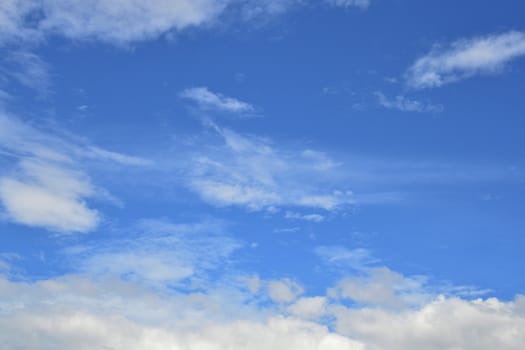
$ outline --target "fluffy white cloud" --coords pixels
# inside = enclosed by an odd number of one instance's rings
[[[320,318],[326,315],[327,311],[327,297],[303,297],[298,300],[287,308],[287,311],[296,316],[302,319],[308,319],[315,320]]]
[[[196,87],[183,90],[179,95],[182,98],[190,100],[196,103],[201,108],[206,110],[210,109],[235,113],[250,113],[255,111],[255,109],[252,105],[234,98],[228,97],[221,94],[212,92],[206,87]]]
[[[376,96],[380,105],[385,108],[397,110],[403,112],[420,112],[437,113],[442,112],[444,108],[440,105],[436,105],[415,100],[412,100],[404,96],[399,95],[392,99],[389,98],[380,92],[376,92]]]
[[[329,295],[336,298],[350,299],[360,304],[379,306],[389,308],[402,308],[412,305],[419,305],[432,298],[432,294],[426,292],[423,287],[425,281],[415,278],[406,277],[401,274],[384,267],[370,268],[364,276],[350,277],[345,278],[338,282],[337,286],[329,291]]]
[[[74,349],[112,348],[117,349],[164,349],[168,348],[190,350],[212,349],[217,350],[272,349],[311,350],[440,350],[444,349],[519,350],[525,340],[525,297],[519,295],[514,301],[504,302],[493,298],[470,300],[440,297],[419,307],[399,310],[394,309],[349,307],[329,301],[323,297],[301,298],[286,309],[295,316],[285,316],[277,310],[251,304],[233,292],[220,293],[208,290],[204,293],[187,294],[159,293],[116,279],[93,280],[82,277],[70,276],[33,283],[12,282],[0,277],[0,344],[7,348]],[[308,319],[313,320],[323,316],[334,317],[336,333],[328,331],[326,326]]]
[[[367,350],[419,350],[468,349],[487,350],[494,349],[517,350],[522,348],[525,341],[525,300],[524,296],[518,296],[514,302],[504,302],[494,299],[468,301],[455,298],[441,298],[427,304],[420,308],[398,312],[375,308],[365,309],[352,309],[337,305],[333,310],[337,320],[336,327],[338,332],[358,340],[365,345]]]
[[[276,302],[281,303],[288,303],[293,301],[300,295],[304,292],[303,287],[296,282],[289,279],[283,279],[281,280],[275,280],[269,281],[268,286],[268,294],[271,299]]]
[[[459,40],[448,46],[436,46],[431,52],[417,60],[409,69],[406,75],[408,85],[417,89],[437,87],[479,74],[485,74],[499,72],[506,64],[512,60],[525,55],[525,33],[514,31],[470,39]]]

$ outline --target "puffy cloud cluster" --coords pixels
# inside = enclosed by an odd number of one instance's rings
[[[220,350],[265,349],[316,350],[398,350],[487,349],[519,350],[525,340],[525,297],[520,296],[510,303],[492,299],[467,301],[457,298],[438,298],[419,307],[399,310],[385,309],[380,307],[364,308],[343,306],[323,297],[310,297],[300,299],[285,311],[250,304],[247,299],[231,291],[209,291],[192,294],[158,293],[120,280],[108,279],[98,281],[71,276],[34,283],[12,282],[0,278],[0,344],[6,348],[77,349],[109,348],[116,349],[174,349],[195,350],[207,349]],[[327,325],[314,320],[324,316],[335,320],[335,332],[329,331]]]

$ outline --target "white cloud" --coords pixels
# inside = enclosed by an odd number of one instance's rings
[[[190,100],[198,104],[200,108],[207,110],[209,109],[237,113],[250,113],[255,111],[255,109],[252,105],[234,98],[228,97],[221,94],[212,92],[206,87],[197,87],[191,88],[182,91],[179,95],[182,98]]]
[[[334,175],[337,171],[339,164],[330,160],[326,155],[310,150],[281,150],[273,146],[270,140],[253,136],[239,134],[211,123],[210,128],[215,131],[220,138],[217,143],[212,143],[208,140],[206,145],[200,142],[186,166],[189,173],[186,179],[190,188],[201,196],[205,201],[220,206],[236,205],[246,207],[252,210],[275,210],[281,207],[317,208],[327,210],[334,210],[356,203],[351,191],[337,189]],[[321,218],[310,216],[311,220]]]
[[[103,190],[94,185],[85,170],[85,160],[92,160],[142,166],[150,164],[147,160],[107,151],[78,140],[73,137],[59,137],[51,132],[43,132],[12,116],[0,112],[0,159],[4,160],[6,165],[0,172],[0,201],[3,205],[7,218],[14,222],[31,226],[45,228],[52,231],[64,233],[73,232],[87,232],[93,230],[101,220],[101,215],[87,204],[87,200],[95,198],[108,200],[112,197]]]
[[[315,253],[329,265],[335,265],[341,267],[349,267],[355,270],[366,270],[364,269],[381,261],[375,258],[374,258],[368,250],[362,248],[350,249],[340,246],[320,246],[315,249]]]
[[[439,297],[419,307],[400,310],[396,309],[348,307],[320,297],[302,297],[285,309],[294,316],[284,316],[277,310],[251,304],[233,292],[220,293],[212,290],[193,294],[161,293],[143,288],[117,279],[92,280],[84,277],[71,276],[30,283],[9,281],[0,277],[0,343],[8,348],[71,349],[96,349],[101,348],[136,349],[233,350],[255,349],[260,350],[288,349],[293,350],[440,350],[444,349],[519,350],[525,341],[525,297],[519,296],[513,301],[505,302],[494,298],[470,300]],[[335,320],[334,328],[337,332],[330,332],[326,326],[312,320],[327,316]]]
[[[363,9],[365,9],[369,7],[371,2],[370,0],[324,0],[328,3],[334,6],[345,7],[357,7]]]
[[[290,9],[308,3],[310,0],[152,0],[148,1],[134,0],[3,0],[0,4],[0,44],[42,42],[46,36],[58,35],[73,40],[95,40],[118,45],[125,45],[176,33],[188,28],[201,26],[213,26],[227,12],[251,23],[257,20],[263,20],[284,13]],[[366,10],[371,0],[324,0],[331,5],[341,7],[357,7]]]
[[[329,290],[329,296],[337,298],[350,299],[360,304],[366,305],[379,306],[387,308],[397,308],[401,309],[407,306],[419,305],[431,299],[433,295],[426,292],[423,287],[425,280],[414,278],[406,277],[401,274],[384,267],[367,269],[365,276],[349,277],[345,278],[338,282],[337,286]]]
[[[326,315],[327,311],[327,304],[328,302],[326,297],[303,297],[298,300],[287,308],[287,311],[296,316],[302,319],[316,320]]]
[[[208,23],[215,19],[227,5],[229,1],[197,0],[153,0],[145,2],[137,0],[46,0],[40,1],[32,0],[26,1],[8,0],[2,2],[0,9],[0,28],[4,37],[0,37],[4,42],[11,42],[20,39],[27,41],[33,41],[43,36],[57,34],[73,40],[98,40],[118,44],[124,44],[158,37],[171,31],[175,31]],[[33,20],[27,19],[34,13]]]
[[[366,349],[375,350],[413,350],[426,349],[431,350],[454,349],[466,349],[489,350],[494,349],[517,350],[522,348],[525,341],[525,297],[519,297],[513,302],[504,302],[494,299],[468,301],[455,298],[441,298],[427,304],[420,308],[398,312],[394,311],[386,311],[380,308],[360,309],[352,309],[340,306],[334,308],[334,313],[337,319],[336,328],[339,333],[346,335],[366,345]]]
[[[376,92],[375,94],[377,98],[380,105],[385,108],[397,110],[403,112],[420,112],[437,113],[442,112],[444,108],[440,105],[436,105],[415,100],[412,100],[402,95],[398,95],[394,98],[390,99],[381,92]]]
[[[302,214],[294,212],[287,211],[285,214],[285,218],[290,219],[297,220],[301,220],[315,222],[321,222],[325,220],[325,218],[323,215],[315,214]]]
[[[38,2],[31,0],[26,1],[20,0],[4,0],[0,2],[0,44],[21,41],[26,41],[30,39],[35,40],[38,36],[38,31],[26,25],[26,16],[38,7]]]
[[[436,46],[431,52],[417,60],[409,69],[406,75],[408,85],[416,89],[437,87],[480,74],[487,74],[499,72],[507,63],[525,54],[525,33],[513,31],[505,33],[470,39],[459,40],[446,47]]]
[[[81,173],[35,161],[24,160],[20,164],[22,174],[9,177],[0,178],[0,198],[10,219],[15,222],[31,226],[43,227],[51,230],[63,232],[86,232],[92,230],[100,220],[98,212],[85,206],[84,198],[95,195],[94,189],[87,178]]]
[[[98,240],[95,246],[71,247],[66,252],[78,270],[91,275],[102,276],[116,276],[142,284],[159,288],[179,284],[184,280],[193,277],[202,278],[204,273],[209,270],[214,270],[219,266],[225,269],[230,255],[239,248],[241,244],[223,233],[223,225],[219,222],[204,222],[196,224],[176,224],[161,220],[144,220],[136,227],[126,230],[126,237]]]
[[[303,0],[240,0],[240,11],[241,17],[245,20],[250,21],[259,20],[264,17],[268,17],[282,14],[284,13],[294,6],[301,4]]]
[[[479,297],[492,291],[469,286],[454,286],[442,281],[431,281],[427,276],[419,275],[407,276],[383,266],[381,260],[373,257],[369,251],[361,248],[349,249],[339,246],[319,246],[314,251],[329,268],[334,267],[332,271],[343,277],[336,283],[335,287],[329,288],[327,292],[328,296],[335,299],[348,299],[358,305],[370,307],[379,307],[385,309],[400,309],[419,307],[433,300],[439,295],[444,295],[448,297]]]
[[[245,284],[231,283],[231,276],[207,284],[203,275],[193,291],[179,292],[180,284],[170,285],[169,279],[160,278],[168,288],[154,288],[142,279],[127,278],[131,272],[144,273],[149,279],[157,277],[155,269],[142,269],[142,265],[129,263],[130,270],[115,270],[103,275],[80,267],[81,275],[70,275],[32,282],[23,280],[12,281],[0,276],[0,343],[9,348],[74,349],[123,348],[129,349],[240,350],[248,349],[263,350],[283,349],[298,350],[392,350],[491,349],[516,350],[521,348],[525,338],[525,296],[519,296],[513,301],[505,302],[494,298],[470,300],[432,295],[406,307],[395,302],[401,292],[420,289],[420,282],[403,276],[385,268],[373,270],[368,278],[356,277],[339,292],[364,303],[341,302],[330,295],[298,297],[305,291],[299,283],[287,278],[262,282],[258,277],[245,280],[252,288],[248,291]],[[176,254],[186,250],[195,255],[194,261],[206,260],[218,245],[212,242],[208,245],[190,241],[201,239],[216,224],[174,224],[163,221],[145,221],[139,227],[148,232],[152,230],[163,233],[134,243],[135,237],[126,237],[127,242],[116,246],[127,251],[148,251],[151,257],[173,248]],[[208,261],[215,268],[224,266],[225,255]],[[72,247],[71,254],[93,256],[78,247]],[[253,294],[262,292],[268,295],[269,300]],[[172,270],[178,270],[177,260],[172,260]]]
[[[0,67],[0,71],[5,78],[17,81],[21,85],[38,90],[41,93],[46,93],[50,86],[49,67],[38,55],[27,51],[15,51],[9,53],[3,57]]]
[[[289,279],[284,279],[280,280],[273,280],[268,282],[268,294],[271,299],[275,302],[280,303],[288,303],[293,301],[300,295],[304,292],[303,287],[296,282]]]

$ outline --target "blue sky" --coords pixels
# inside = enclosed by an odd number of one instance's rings
[[[154,0],[25,1],[9,0],[0,3],[0,341],[3,348],[78,349],[333,349],[391,350],[406,349],[520,349],[525,340],[525,264],[523,226],[525,101],[522,96],[525,74],[524,3],[506,0],[494,4],[470,1],[360,0]]]

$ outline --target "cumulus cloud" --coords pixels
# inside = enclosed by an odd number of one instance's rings
[[[353,350],[488,349],[519,350],[525,340],[525,297],[519,296],[513,301],[505,302],[494,298],[469,300],[439,297],[419,307],[399,310],[395,309],[351,307],[329,300],[322,296],[301,298],[287,307],[288,316],[273,308],[252,304],[234,292],[221,293],[208,290],[204,293],[160,293],[117,279],[94,280],[77,276],[69,276],[32,283],[10,281],[0,277],[0,343],[9,348],[70,349],[116,348],[139,349],[191,349],[240,350],[247,349],[268,350],[272,349]],[[329,331],[327,325],[314,320],[324,316],[334,320],[333,332]]]
[[[196,103],[201,108],[205,110],[215,110],[236,113],[251,113],[255,111],[255,109],[252,105],[234,98],[225,96],[219,93],[215,93],[211,91],[206,87],[196,87],[183,90],[179,95],[182,98],[190,100]]]
[[[284,279],[280,280],[273,280],[268,283],[268,294],[271,299],[276,302],[281,303],[288,303],[293,301],[300,295],[304,292],[303,287],[296,282],[289,279]]]
[[[327,268],[340,277],[335,286],[327,289],[327,295],[334,299],[341,300],[349,300],[358,305],[369,307],[379,307],[385,309],[400,309],[419,307],[435,299],[437,295],[443,295],[449,297],[473,297],[485,295],[491,291],[484,290],[471,286],[454,286],[442,281],[432,281],[427,276],[421,275],[406,276],[385,266],[380,259],[375,258],[368,250],[362,248],[350,249],[340,246],[319,246],[314,251],[322,260]]]
[[[395,98],[389,98],[379,91],[375,93],[379,104],[383,107],[389,109],[397,110],[402,112],[437,113],[442,112],[444,108],[440,105],[436,105],[415,100],[410,99],[404,96],[400,95],[395,96]]]
[[[287,311],[296,316],[302,319],[316,320],[326,315],[327,311],[327,305],[328,301],[326,297],[321,297],[304,297],[299,299],[293,304],[288,307]]]
[[[179,269],[177,259],[166,261],[160,272],[161,289],[147,282],[159,276],[159,270],[144,267],[140,261],[145,256],[164,256],[165,251],[173,250],[173,254],[193,254],[194,259],[182,259],[194,263],[197,270],[201,259],[211,269],[222,270],[231,250],[210,258],[222,246],[213,240],[216,236],[203,234],[216,229],[216,224],[176,224],[164,221],[148,220],[137,225],[142,231],[140,237],[123,237],[120,244],[108,243],[92,248],[70,247],[71,253],[83,259],[104,254],[110,246],[129,254],[127,260],[138,259],[137,263],[127,263],[125,269],[115,269],[101,275],[97,269],[86,269],[75,260],[69,261],[78,273],[31,282],[24,279],[12,281],[0,275],[0,343],[9,348],[70,349],[115,348],[138,349],[239,349],[343,350],[498,349],[519,350],[525,340],[525,297],[518,295],[514,301],[502,301],[494,298],[469,300],[456,297],[439,296],[434,293],[419,303],[401,306],[394,302],[399,292],[420,288],[414,281],[386,268],[374,269],[367,278],[346,279],[337,298],[329,294],[299,296],[307,291],[295,280],[285,278],[262,281],[257,277],[249,279],[250,289],[232,282],[232,274],[219,279],[203,275],[197,276],[192,288],[180,289],[181,283],[170,284],[171,277],[165,278],[164,271]],[[349,297],[359,303],[341,302],[340,297]],[[128,278],[134,273],[145,278]],[[118,258],[108,264],[119,264]],[[211,237],[208,245],[204,242]]]
[[[494,349],[517,350],[521,348],[525,340],[525,300],[524,296],[518,296],[514,302],[503,302],[494,298],[484,300],[480,299],[469,301],[456,298],[440,298],[426,304],[420,308],[398,312],[375,308],[365,309],[354,309],[338,306],[333,310],[336,318],[336,328],[339,333],[358,340],[370,350],[409,350],[426,349],[430,350],[453,349],[474,349],[485,350]]]
[[[406,77],[408,85],[417,89],[437,87],[471,77],[480,74],[491,74],[499,72],[511,61],[525,55],[525,33],[516,31],[491,35],[469,39],[461,39],[447,46],[436,45],[431,52],[420,58],[407,70]]]
[[[402,308],[412,305],[419,305],[425,301],[432,298],[432,294],[426,292],[423,286],[426,281],[421,279],[406,277],[401,274],[384,267],[378,267],[367,270],[365,276],[354,276],[345,278],[338,282],[337,286],[329,290],[329,295],[336,298],[350,299],[360,304],[365,305],[379,306],[387,308]]]

